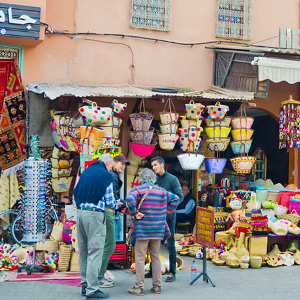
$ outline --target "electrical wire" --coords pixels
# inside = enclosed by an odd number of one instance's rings
[[[55,31],[51,32],[46,32],[47,35],[63,35],[74,36],[74,37],[79,35],[96,36],[109,36],[125,38],[129,38],[145,40],[164,43],[175,44],[173,45],[189,46],[191,47],[195,46],[213,44],[219,44],[224,43],[231,44],[235,44],[247,46],[252,46],[266,48],[264,47],[272,48],[276,49],[277,47],[268,46],[262,45],[255,45],[252,43],[248,43],[235,41],[219,40],[210,41],[202,42],[188,43],[178,42],[162,39],[153,38],[135,35],[122,34],[104,33],[83,32],[77,33],[73,33],[58,31]]]
[[[135,82],[134,76],[135,74],[134,57],[134,54],[132,49],[129,45],[125,43],[115,42],[105,41],[93,39],[87,38],[82,37],[84,38],[80,38],[84,40],[85,40],[98,42],[110,44],[113,44],[125,46],[129,48],[131,52],[131,65],[129,67],[131,71],[131,76],[132,84],[136,83]]]

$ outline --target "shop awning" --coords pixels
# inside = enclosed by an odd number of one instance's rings
[[[205,91],[185,90],[179,89],[177,93],[167,93],[154,91],[150,88],[145,87],[127,86],[90,86],[80,85],[45,83],[33,83],[27,85],[27,91],[42,94],[52,100],[62,96],[89,97],[103,97],[126,98],[144,98],[167,97],[175,97],[180,99],[193,98],[229,101],[247,101],[255,99],[253,93],[229,90],[215,87],[211,87],[210,89]],[[165,89],[159,89],[162,91]]]
[[[251,64],[258,66],[258,77],[259,81],[263,81],[268,79],[272,81],[277,83],[283,81],[285,81],[291,84],[295,83],[300,82],[300,60],[290,60],[274,58],[260,57],[255,57]]]

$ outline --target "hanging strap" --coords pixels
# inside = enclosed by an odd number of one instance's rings
[[[143,97],[141,100],[141,102],[139,106],[139,112],[142,113],[140,112],[146,113],[145,106],[145,102]]]
[[[143,196],[140,201],[137,207],[137,212],[138,214],[144,201],[147,197],[150,191],[151,191],[153,187],[152,184]]]

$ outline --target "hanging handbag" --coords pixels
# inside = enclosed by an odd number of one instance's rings
[[[59,168],[54,168],[50,169],[52,170],[52,177],[56,178],[57,177],[66,177],[70,176],[72,169],[72,167],[63,169]]]
[[[84,106],[79,108],[79,111],[82,116],[83,119],[86,123],[86,125],[94,125],[92,126],[102,125],[106,124],[112,117],[112,113],[113,115],[112,109],[109,107],[99,107],[96,102],[93,102],[92,105]]]
[[[62,236],[63,226],[62,222],[58,221],[54,221],[53,227],[50,235],[50,239],[53,240],[58,241],[56,242],[61,242],[62,240]]]
[[[179,115],[176,111],[175,107],[171,98],[168,98],[166,102],[162,112],[159,113],[160,118],[162,126],[163,125],[169,124],[173,124],[177,123],[179,116]],[[170,108],[168,109],[167,110],[167,105]]]
[[[114,99],[111,105],[112,107],[113,112],[119,115],[123,115],[122,114],[127,107],[127,103],[121,104],[123,103],[117,103],[119,102],[115,99]]]
[[[52,155],[53,158],[62,159],[66,159],[66,160],[70,159],[70,152],[66,151],[63,150],[58,148],[59,147],[54,146],[53,148]]]
[[[59,193],[68,192],[70,189],[71,184],[73,177],[69,176],[71,177],[65,177],[53,178],[51,179],[52,183],[52,185],[53,191]]]
[[[187,119],[201,119],[201,114],[203,113],[205,106],[200,103],[195,103],[194,100],[192,100],[187,104],[185,104],[185,114]]]

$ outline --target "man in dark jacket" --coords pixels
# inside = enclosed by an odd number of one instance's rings
[[[83,172],[78,182],[74,191],[74,196],[78,211],[77,214],[77,230],[79,253],[79,260],[81,279],[82,291],[82,295],[86,295],[86,298],[107,298],[109,295],[99,290],[98,275],[98,270],[101,265],[106,232],[105,219],[105,213],[106,207],[113,209],[117,209],[120,203],[115,199],[113,191],[113,180],[112,175],[108,172],[112,169],[113,161],[112,155],[105,154],[100,157],[99,161],[94,163]]]
[[[176,224],[181,223],[190,222],[193,227],[195,223],[196,203],[196,202],[192,194],[188,185],[184,184],[183,186],[182,184],[182,189],[184,197],[184,200],[177,206],[176,213]]]
[[[183,199],[183,195],[181,187],[179,181],[176,177],[165,170],[165,160],[161,157],[158,156],[151,159],[151,165],[154,172],[157,176],[156,184],[179,197],[181,202]],[[175,235],[176,214],[175,212],[167,216],[167,223],[170,229],[171,233],[170,237],[167,241],[167,245],[169,252],[169,262],[170,266],[169,273],[166,279],[166,282],[172,282],[176,280],[176,260]],[[148,277],[152,275],[148,275]]]

